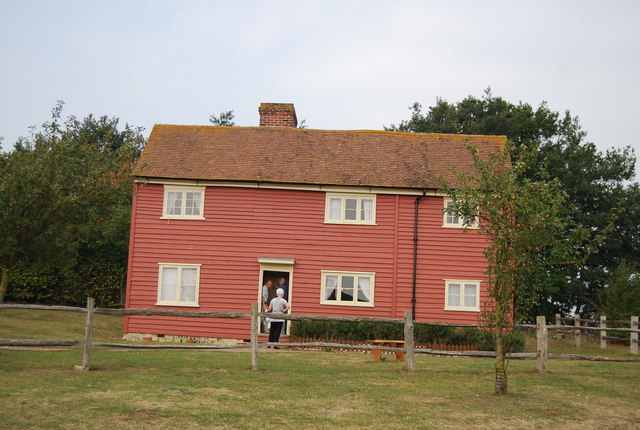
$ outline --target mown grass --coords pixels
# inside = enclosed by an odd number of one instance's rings
[[[63,311],[8,309],[1,309],[0,314],[0,338],[19,339],[63,339],[80,340],[84,339],[86,313]],[[93,340],[99,342],[111,342],[115,339],[123,337],[123,318],[103,315],[95,315],[92,336]]]
[[[246,429],[279,427],[320,429],[337,428],[356,429],[373,428],[478,429],[547,428],[582,429],[586,428],[623,429],[639,428],[640,414],[637,402],[640,397],[640,363],[580,362],[550,359],[548,375],[535,375],[535,360],[512,360],[509,367],[510,395],[501,397],[493,395],[493,360],[487,359],[417,356],[416,373],[401,371],[402,364],[389,360],[374,364],[369,354],[352,353],[280,351],[266,350],[260,355],[261,371],[251,371],[249,352],[191,351],[135,351],[94,349],[91,372],[77,372],[72,368],[83,360],[80,348],[55,351],[0,350],[0,427],[8,429],[112,429],[125,428],[148,429]],[[4,337],[5,322],[13,317],[4,309],[0,314],[0,336]],[[103,336],[111,337],[117,329],[111,327]],[[49,333],[40,338],[60,337]],[[15,332],[13,338],[23,338]]]

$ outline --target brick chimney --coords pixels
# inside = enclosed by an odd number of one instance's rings
[[[293,127],[297,127],[297,119],[295,109],[293,103],[261,103],[259,108],[260,120],[259,126]]]

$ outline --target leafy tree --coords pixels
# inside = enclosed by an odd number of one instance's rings
[[[130,169],[133,161],[140,152],[144,143],[140,128],[131,128],[127,124],[121,132],[117,128],[118,120],[114,118],[89,116],[81,120],[71,116],[61,123],[62,101],[52,109],[52,120],[43,124],[39,131],[34,129],[29,138],[20,138],[12,152],[1,154],[0,161],[0,230],[3,240],[0,244],[0,266],[2,270],[2,280],[0,284],[0,302],[4,300],[12,271],[19,262],[42,268],[56,268],[63,270],[76,266],[81,256],[86,259],[93,253],[104,258],[115,258],[125,268],[128,237],[128,222],[132,189]]]
[[[489,87],[481,99],[470,96],[456,104],[452,104],[438,97],[435,106],[429,107],[427,114],[422,114],[422,105],[416,102],[410,109],[412,112],[410,120],[401,121],[397,126],[393,124],[385,129],[393,131],[494,135],[506,135],[513,144],[516,153],[523,144],[532,147],[534,143],[552,140],[558,133],[558,123],[559,113],[550,110],[545,101],[536,109],[526,103],[512,104],[499,97],[494,97]]]
[[[611,274],[604,289],[600,291],[597,309],[601,315],[605,315],[612,320],[627,320],[632,316],[636,316],[640,314],[640,269],[635,265],[624,260],[619,267]]]
[[[528,167],[518,171],[521,179],[544,180],[539,172],[546,172],[552,178],[556,178],[567,195],[566,210],[577,223],[590,228],[593,240],[610,227],[614,214],[615,220],[606,237],[580,266],[560,265],[532,275],[530,282],[541,285],[532,314],[552,316],[558,312],[566,314],[572,312],[593,313],[599,290],[605,287],[609,274],[625,259],[640,264],[640,192],[637,184],[631,183],[634,177],[635,157],[632,148],[611,149],[601,154],[592,143],[588,142],[578,120],[567,111],[563,114],[550,110],[544,101],[536,108],[526,103],[514,104],[493,95],[488,88],[482,98],[470,96],[456,104],[438,98],[436,104],[423,112],[421,104],[416,103],[410,108],[412,113],[409,119],[384,128],[397,131],[505,135],[512,144],[511,159],[517,161],[524,147],[533,149],[536,155],[528,161]]]
[[[220,112],[219,116],[211,115],[209,121],[215,126],[235,126],[233,109],[229,111]]]
[[[532,275],[560,261],[577,260],[575,244],[585,241],[584,230],[575,225],[565,214],[566,197],[557,180],[539,181],[522,177],[522,171],[527,169],[530,152],[523,149],[522,157],[510,168],[508,148],[487,155],[481,155],[477,147],[467,144],[473,160],[474,174],[456,174],[463,186],[454,190],[443,181],[443,190],[452,197],[455,211],[463,218],[476,220],[479,231],[489,241],[483,253],[487,259],[487,289],[488,301],[483,304],[481,320],[493,333],[496,354],[495,383],[495,394],[506,394],[508,390],[507,368],[508,340],[508,328],[527,311],[536,295],[536,285],[528,282]]]
[[[637,184],[628,184],[634,175],[635,161],[633,151],[629,148],[599,152],[593,143],[584,142],[585,133],[581,131],[575,119],[565,117],[561,123],[561,138],[540,146],[537,165],[544,166],[551,176],[557,178],[569,196],[569,207],[577,223],[590,227],[593,237],[607,229],[609,233],[582,265],[569,267],[554,273],[554,282],[541,298],[537,310],[540,314],[551,315],[557,311],[566,314],[573,312],[592,314],[600,291],[605,287],[610,273],[616,270],[624,259],[640,263],[640,190]],[[612,228],[609,227],[615,215]]]

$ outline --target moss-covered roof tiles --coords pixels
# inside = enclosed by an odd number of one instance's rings
[[[484,154],[494,151],[506,142],[505,136],[483,136],[377,131],[353,131],[301,129],[289,127],[239,127],[156,125],[151,132],[146,148],[136,168],[136,176],[151,178],[263,182],[290,184],[337,185],[405,188],[439,188],[438,177],[443,176],[453,182],[452,170],[471,172],[471,158],[463,143],[470,141],[477,145]]]

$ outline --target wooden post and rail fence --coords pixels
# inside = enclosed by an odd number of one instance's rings
[[[86,308],[62,306],[0,304],[0,309],[25,309],[82,312],[86,313],[84,341],[51,339],[37,340],[22,340],[0,339],[0,346],[83,346],[83,360],[81,366],[75,366],[79,370],[90,371],[91,347],[103,347],[141,349],[217,349],[250,348],[252,370],[260,370],[259,345],[275,346],[277,344],[267,342],[259,343],[259,332],[261,317],[294,321],[312,320],[319,321],[364,322],[404,324],[404,341],[380,341],[365,345],[356,345],[327,342],[305,342],[299,343],[289,342],[285,345],[292,347],[322,347],[392,352],[398,357],[404,357],[404,370],[415,371],[415,353],[452,356],[494,357],[496,353],[489,351],[444,351],[425,348],[415,348],[414,337],[414,326],[419,325],[454,327],[482,327],[478,324],[454,324],[414,321],[411,311],[405,311],[404,319],[377,318],[371,317],[343,317],[311,315],[261,313],[259,303],[252,303],[251,313],[231,312],[199,312],[153,309],[119,309],[95,308],[94,298],[89,298]],[[118,316],[142,315],[147,316],[155,315],[200,318],[251,318],[251,335],[249,345],[148,345],[92,342],[93,321],[95,314]],[[638,316],[631,317],[630,322],[620,321],[611,322],[618,324],[627,323],[631,328],[617,327],[606,327],[606,317],[601,318],[599,327],[591,327],[580,324],[580,316],[576,315],[573,319],[574,326],[560,324],[563,319],[556,315],[556,325],[547,325],[545,316],[538,316],[535,324],[520,324],[510,327],[516,329],[535,329],[537,338],[536,353],[510,353],[509,358],[537,358],[536,371],[541,374],[547,373],[547,358],[560,358],[578,360],[640,362],[640,358],[614,358],[595,356],[583,356],[572,354],[556,354],[548,352],[548,330],[560,331],[573,328],[577,346],[581,345],[581,331],[599,331],[606,347],[606,331],[628,332],[630,336],[630,353],[638,355]]]
[[[628,339],[620,337],[613,337],[607,336],[608,331],[614,331],[623,332],[627,330],[620,330],[622,325],[628,326],[633,330],[638,330],[638,316],[633,316],[628,320],[607,320],[606,316],[600,316],[600,320],[581,319],[580,313],[570,318],[566,317],[564,318],[559,314],[555,314],[555,325],[563,328],[557,330],[556,337],[561,338],[565,335],[573,333],[576,347],[581,347],[582,336],[581,332],[588,326],[587,330],[599,331],[600,349],[607,349],[609,341],[626,342],[630,342],[630,353],[634,354],[638,354],[638,334],[632,332]],[[573,323],[573,325],[562,325],[563,321]]]

